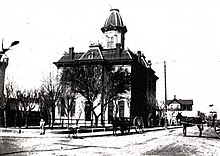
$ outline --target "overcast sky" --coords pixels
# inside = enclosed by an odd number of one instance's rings
[[[68,48],[74,46],[76,52],[88,50],[90,42],[102,41],[102,35],[101,28],[110,12],[111,7],[119,9],[124,23],[127,27],[128,31],[125,37],[125,47],[135,52],[139,50],[143,52],[147,59],[151,60],[153,63],[152,67],[155,71],[157,76],[160,78],[157,83],[157,98],[159,101],[164,100],[164,82],[163,61],[167,60],[167,87],[168,99],[173,99],[174,94],[179,99],[193,99],[194,103],[194,110],[200,110],[207,111],[209,104],[214,104],[215,108],[220,108],[220,102],[219,98],[220,94],[220,38],[220,1],[209,0],[134,0],[132,1],[126,0],[115,1],[107,0],[27,0],[1,0],[0,5],[0,17],[1,21],[0,30],[0,40],[4,39],[4,46],[7,47],[15,40],[19,40],[20,44],[13,47],[13,49],[7,53],[10,62],[6,72],[6,77],[15,80],[19,87],[28,88],[35,88],[39,86],[44,75],[50,71],[56,71],[56,67],[52,63],[58,60]]]

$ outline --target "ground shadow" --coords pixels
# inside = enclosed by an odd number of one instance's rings
[[[200,138],[213,139],[218,139],[219,141],[220,138],[216,136],[210,136],[204,135],[200,136],[192,135],[187,135],[183,137],[191,137]]]
[[[88,146],[84,145],[75,145],[63,143],[62,143],[58,145],[61,145],[66,146],[64,147],[60,146],[62,147],[61,148],[49,149],[43,150],[45,149],[39,150],[26,150],[16,151],[4,153],[1,153],[0,155],[11,155],[11,154],[15,155],[25,153],[31,154],[36,153],[46,152],[50,152],[64,150],[72,150],[76,149],[89,148],[93,147],[98,148],[108,148],[117,149],[121,149],[118,147],[114,147],[100,146],[96,146],[92,145]],[[73,148],[69,148],[69,147],[72,147]],[[68,147],[68,148],[65,148],[66,147]]]

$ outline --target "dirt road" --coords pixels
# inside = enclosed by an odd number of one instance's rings
[[[141,134],[136,134],[120,136],[111,136],[99,137],[75,139],[65,137],[67,138],[30,137],[23,138],[15,137],[8,137],[0,136],[0,144],[1,142],[0,151],[0,155],[84,155],[103,155],[108,156],[115,155],[119,156],[130,155],[134,156],[147,155],[165,155],[169,156],[174,155],[216,155],[220,155],[220,139],[216,137],[212,129],[205,128],[203,137],[198,137],[199,133],[196,127],[189,127],[188,130],[188,136],[184,137],[182,134],[182,129],[178,128],[179,129],[168,130],[154,131]]]

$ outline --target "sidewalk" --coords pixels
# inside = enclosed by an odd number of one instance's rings
[[[21,128],[23,129],[15,128],[0,128],[0,136],[19,137],[27,137],[34,138],[39,137],[46,138],[44,137],[55,138],[67,138],[71,136],[70,131],[66,129],[49,129],[47,128],[45,133],[44,135],[40,135],[40,129],[36,127],[32,128],[28,128],[28,129]],[[111,130],[108,128],[101,128],[97,129],[95,128],[91,129],[90,127],[90,132],[80,132],[80,130],[78,130],[77,136],[76,138],[94,137],[103,136],[112,136],[113,134],[112,130]],[[165,130],[165,128],[163,127],[153,127],[149,128],[144,128],[144,133],[148,132],[153,131]],[[168,126],[167,130],[168,129],[182,128],[182,126]],[[130,134],[137,134],[135,130],[136,129],[131,129],[129,133]],[[120,131],[118,129],[117,134],[120,135],[121,135]]]

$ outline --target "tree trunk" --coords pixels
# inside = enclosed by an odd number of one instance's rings
[[[77,119],[76,120],[76,125],[78,125],[82,112],[81,111]]]
[[[18,121],[18,125],[20,129],[21,128],[22,120],[22,112],[20,110],[18,113],[18,119],[17,117]]]
[[[98,127],[98,122],[99,116],[95,115],[94,118],[95,116],[95,127]]]
[[[19,111],[16,111],[14,123],[14,128],[15,128],[17,124],[18,112]]]
[[[53,127],[53,114],[51,110],[50,115],[50,125],[49,123],[51,130]]]
[[[24,121],[23,123],[24,119],[24,112],[22,110],[21,115],[21,120],[19,121],[21,121],[19,126],[21,126],[19,128],[21,128],[22,125],[23,126]]]
[[[47,117],[47,123],[49,126],[50,128],[51,124],[51,116],[49,108],[47,108],[46,111],[47,115],[46,113]]]
[[[51,123],[52,129],[55,122],[55,103],[53,101],[51,108],[52,106],[51,113]]]
[[[0,110],[0,127],[4,127],[4,111],[1,107]]]
[[[28,128],[28,114],[26,114],[25,117],[25,128]]]
[[[6,128],[7,126],[7,120],[6,111],[6,107],[4,110],[4,122]]]
[[[103,109],[104,105],[103,107],[104,103],[103,105],[104,102],[102,100],[101,109],[101,114],[100,112],[101,116],[101,124],[104,128],[104,112],[103,114],[104,111],[104,107]]]
[[[101,124],[104,128],[105,126],[105,108],[103,107],[102,111],[100,115],[101,115]]]
[[[67,110],[67,116],[68,122],[67,127],[69,130],[69,118],[70,112],[71,111]]]

